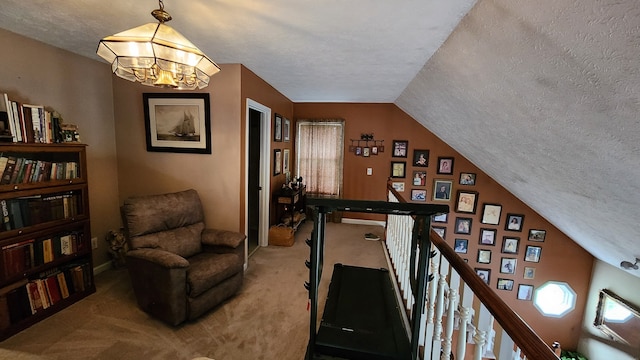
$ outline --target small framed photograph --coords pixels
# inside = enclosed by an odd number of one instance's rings
[[[285,142],[289,142],[290,140],[290,120],[285,118],[283,120],[283,125],[282,129],[283,133],[282,135],[284,143]]]
[[[426,184],[426,178],[427,176],[426,171],[413,171],[413,185],[416,186],[425,186]]]
[[[365,157],[369,157],[370,155],[370,148],[368,147],[364,147],[362,151],[362,156]]]
[[[281,142],[282,140],[282,116],[276,113],[275,116],[274,135],[274,141],[277,142]]]
[[[440,214],[434,215],[432,217],[432,221],[438,223],[447,223],[448,221],[448,213],[442,213],[444,214]]]
[[[445,239],[446,232],[446,228],[444,227],[440,227],[432,226],[432,229],[443,239]]]
[[[355,147],[355,155],[358,156],[362,156],[363,150],[363,148],[359,146]]]
[[[500,269],[500,273],[509,274],[515,274],[516,269],[517,259],[513,258],[502,258],[501,260]]]
[[[455,223],[455,229],[454,233],[459,234],[470,234],[471,232],[472,219],[471,218],[467,218],[457,217]]]
[[[282,172],[285,173],[286,173],[290,172],[290,149],[284,149],[283,152],[283,163]]]
[[[416,149],[413,153],[413,166],[420,167],[428,167],[429,151],[430,150],[420,150]]]
[[[437,173],[440,174],[445,174],[449,175],[453,174],[453,172],[454,158],[450,157],[439,157],[438,160],[438,168]]]
[[[372,146],[371,149],[371,155],[378,155],[379,150],[378,146]]]
[[[482,220],[480,221],[484,224],[494,225],[498,225],[500,220],[502,206],[497,204],[492,204],[485,203],[483,206]]]
[[[512,214],[508,213],[507,216],[506,220],[505,230],[516,231],[522,231],[524,218],[524,215],[518,214]]]
[[[393,140],[393,150],[392,157],[401,157],[405,158],[407,157],[408,141],[406,140]]]
[[[412,189],[411,192],[411,199],[412,201],[425,202],[426,200],[426,190],[422,189]]]
[[[476,178],[476,174],[474,173],[466,173],[464,172],[460,174],[459,184],[462,185],[467,185],[471,186],[475,185]]]
[[[514,284],[514,280],[510,279],[500,278],[498,278],[497,283],[497,289],[501,290],[505,290],[512,291],[513,289]]]
[[[535,267],[533,267],[525,266],[524,269],[523,277],[524,279],[528,279],[530,280],[535,278]]]
[[[517,299],[520,300],[531,301],[532,299],[533,292],[534,288],[532,285],[520,284],[519,284],[518,288]]]
[[[433,199],[435,201],[449,201],[451,196],[452,186],[452,181],[448,180],[444,180],[436,179],[434,180]]]
[[[273,162],[274,166],[273,173],[274,176],[281,174],[282,154],[280,149],[275,149],[274,152],[274,158]]]
[[[490,277],[491,271],[490,269],[482,268],[476,268],[474,269],[477,275],[488,285],[490,281]]]
[[[404,192],[405,186],[404,182],[392,182],[392,188],[398,192]]]
[[[537,263],[540,261],[541,251],[541,247],[528,245],[526,248],[525,257],[524,261]]]
[[[529,241],[542,242],[546,241],[545,240],[546,234],[546,230],[531,229],[529,230],[528,239]]]
[[[519,243],[520,238],[516,237],[510,237],[504,236],[503,239],[502,248],[501,252],[503,253],[510,254],[516,254],[518,253]]]
[[[398,162],[392,161],[391,164],[391,173],[390,177],[393,178],[405,178],[406,176],[406,162]]]
[[[472,191],[468,191],[458,190],[457,193],[456,208],[455,212],[475,214],[478,196],[478,192]]]
[[[481,228],[480,233],[480,237],[479,244],[482,245],[489,245],[494,246],[496,237],[497,230],[495,229]]]
[[[468,240],[466,239],[455,239],[454,244],[454,251],[457,253],[462,253],[466,254],[468,250]]]
[[[491,262],[491,250],[483,249],[479,249],[478,252],[477,258],[477,262],[483,264],[490,264]]]

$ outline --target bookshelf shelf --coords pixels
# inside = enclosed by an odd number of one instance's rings
[[[88,182],[86,176],[86,146],[77,143],[44,144],[34,143],[0,143],[0,252],[0,341],[5,339],[61,310],[94,292],[88,190]]]

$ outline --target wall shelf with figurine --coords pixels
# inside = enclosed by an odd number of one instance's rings
[[[350,139],[351,143],[349,147],[349,152],[351,152],[358,156],[368,157],[374,155],[384,152],[384,140],[375,140],[373,133],[369,134],[362,133],[360,139]]]

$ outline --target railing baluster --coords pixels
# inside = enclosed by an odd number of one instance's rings
[[[510,336],[505,332],[507,331],[502,330],[501,333],[500,349],[499,352],[498,359],[512,360],[516,359],[516,355],[514,351],[514,343]]]
[[[474,296],[473,292],[466,283],[463,283],[463,292],[462,301],[459,307],[460,316],[458,330],[458,339],[456,355],[456,359],[465,359],[467,344],[468,325],[471,321],[474,311],[472,307]]]
[[[451,268],[451,272],[449,284],[447,313],[445,335],[442,344],[443,345],[442,350],[441,360],[449,360],[452,352],[452,348],[453,334],[455,325],[454,321],[455,319],[455,312],[458,305],[459,297],[460,278],[455,269]],[[463,337],[461,342],[465,342]],[[458,340],[460,343],[460,334]]]

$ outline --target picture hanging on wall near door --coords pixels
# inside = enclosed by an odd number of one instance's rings
[[[192,153],[211,154],[211,144],[210,105],[208,93],[143,93],[143,99],[146,135],[147,151],[160,152]]]
[[[285,142],[289,142],[290,140],[290,120],[285,118],[283,120],[283,130],[282,128],[283,133],[282,137]]]
[[[290,149],[284,149],[283,152],[283,173],[287,174],[290,170],[289,171],[290,155]]]
[[[278,114],[275,114],[274,134],[273,138],[275,142],[281,142],[282,140],[282,116]]]
[[[281,174],[282,154],[280,149],[275,149],[277,150],[274,150],[274,163],[273,175],[275,176]]]

